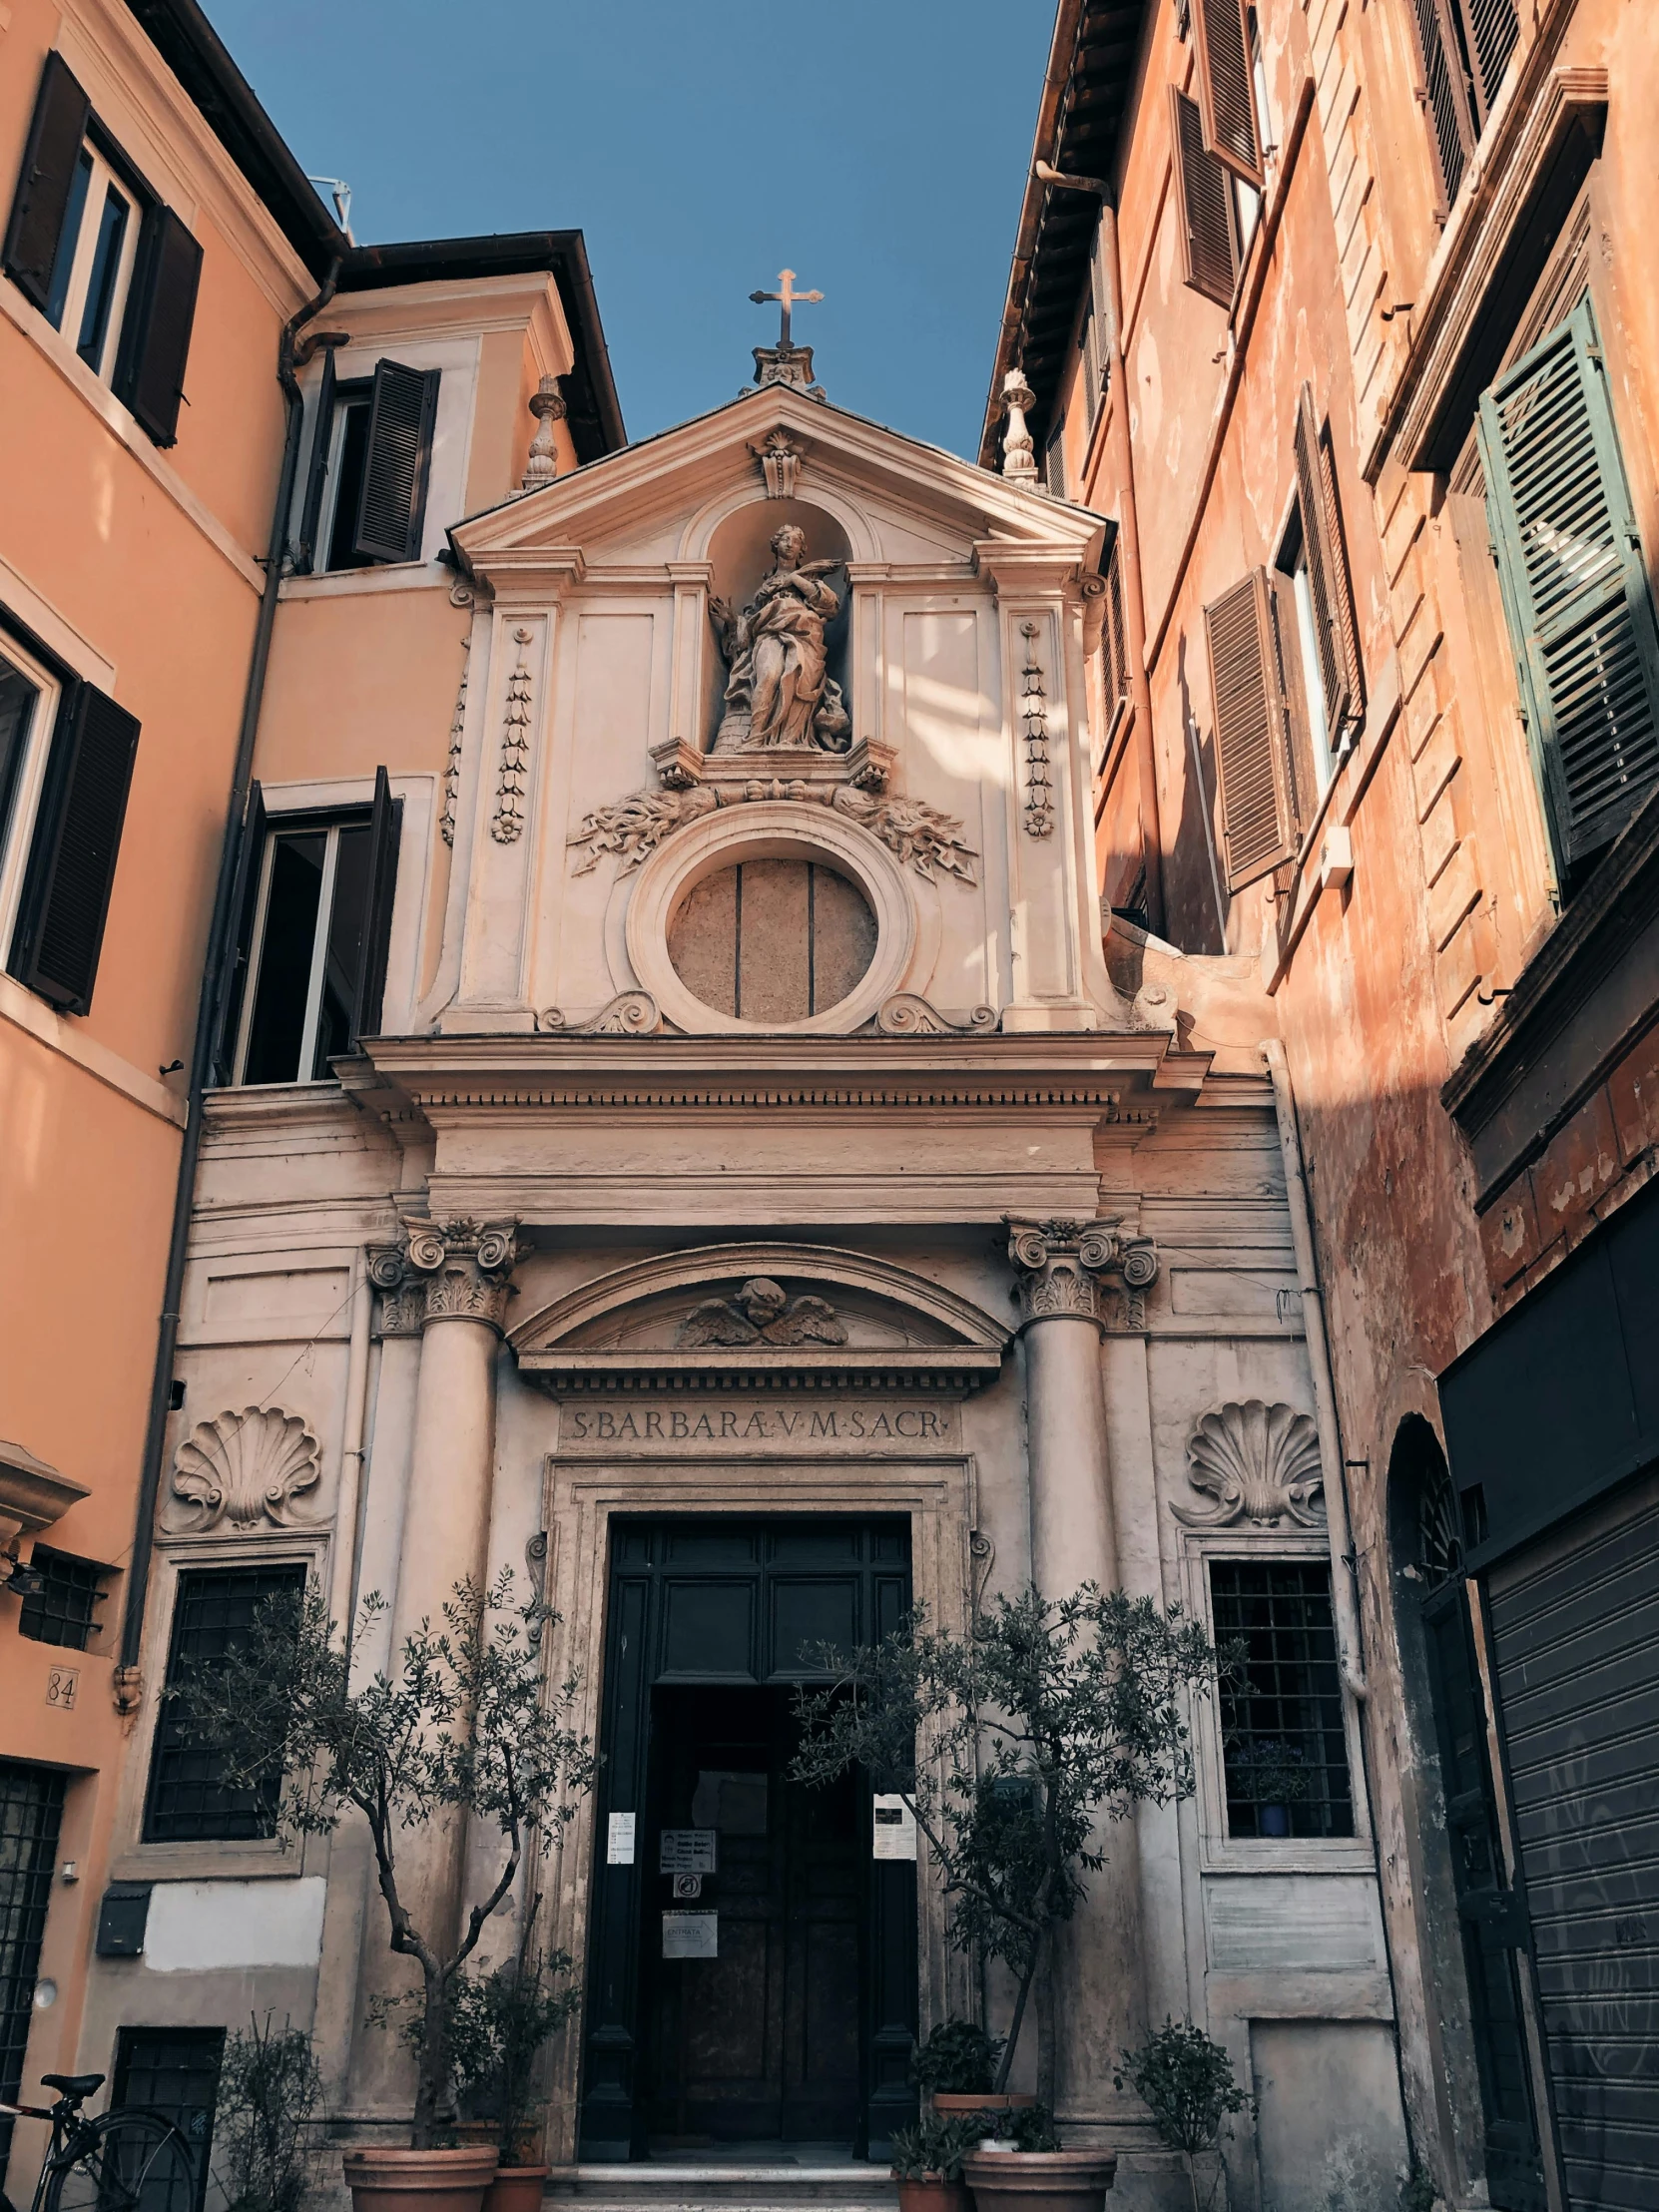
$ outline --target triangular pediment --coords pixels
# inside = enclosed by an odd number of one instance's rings
[[[795,498],[827,504],[844,524],[853,561],[911,566],[972,565],[976,548],[987,541],[1052,557],[1085,572],[1096,566],[1108,523],[1088,511],[1018,486],[954,455],[783,385],[771,385],[586,466],[535,492],[469,518],[450,531],[456,553],[467,566],[487,576],[493,571],[524,573],[545,559],[551,568],[655,564],[702,559],[714,526],[734,503],[768,496],[760,450],[778,432],[800,453]]]

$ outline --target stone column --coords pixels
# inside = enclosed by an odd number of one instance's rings
[[[1125,1236],[1118,1221],[1008,1223],[1022,1317],[1033,1581],[1048,1599],[1063,1599],[1089,1580],[1110,1591],[1119,1582],[1101,1371],[1102,1275],[1115,1278],[1125,1298],[1137,1298],[1157,1273],[1152,1240]],[[1054,2016],[1041,2024],[1056,2038],[1056,2109],[1070,2120],[1109,2122],[1127,2116],[1111,2088],[1113,2060],[1144,2031],[1145,1995],[1141,1958],[1138,1856],[1133,1821],[1113,1822],[1094,1837],[1106,1865],[1087,1879],[1088,1902],[1054,1939]]]

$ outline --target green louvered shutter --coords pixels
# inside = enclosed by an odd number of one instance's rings
[[[1563,861],[1569,867],[1614,839],[1659,780],[1659,633],[1606,386],[1605,369],[1588,300],[1497,380],[1481,398],[1479,425],[1488,511],[1503,596],[1521,677],[1522,699]]]

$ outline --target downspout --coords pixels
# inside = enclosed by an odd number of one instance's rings
[[[1260,1046],[1273,1086],[1286,1179],[1288,1205],[1313,1385],[1327,1517],[1339,1666],[1344,1685],[1355,1699],[1364,1703],[1370,1694],[1364,1668],[1344,1463],[1335,1397],[1327,1327],[1320,1290],[1294,1093],[1283,1043],[1273,1038]]]
[[[1156,935],[1164,932],[1161,817],[1149,674],[1146,665],[1146,625],[1134,467],[1123,337],[1123,299],[1115,194],[1107,180],[1066,175],[1039,160],[1033,174],[1051,187],[1094,194],[1100,201],[1100,248],[1107,283],[1110,319],[1108,395],[1111,405],[1110,442],[1119,500],[1120,574],[1122,578],[1129,670],[1135,720],[1135,754],[1140,800],[1141,840],[1149,926]]]
[[[148,1578],[180,1323],[180,1307],[204,1122],[204,1099],[213,1071],[217,1022],[236,918],[231,911],[242,825],[247,803],[295,480],[304,408],[295,372],[302,360],[296,341],[298,329],[330,303],[337,283],[342,258],[334,254],[319,291],[282,326],[276,372],[285,400],[284,442],[265,564],[265,579],[253,646],[199,998],[187,1099],[187,1117],[178,1175],[117,1675],[117,1702],[124,1713],[136,1709],[138,1668],[146,1610]]]

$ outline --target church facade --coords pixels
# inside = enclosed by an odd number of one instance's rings
[[[601,1779],[539,1883],[546,1939],[569,1952],[584,2003],[553,2053],[545,2148],[555,2166],[670,2157],[690,2141],[829,2146],[873,2157],[914,2109],[910,2040],[948,2017],[1007,2028],[1008,1990],[953,1946],[929,1865],[875,1855],[868,1796],[814,1802],[790,1779],[791,1695],[820,1643],[867,1641],[914,1606],[955,1627],[997,1591],[1123,1587],[1248,1642],[1246,1692],[1194,1702],[1195,1795],[1117,1826],[1061,1957],[1059,2118],[1069,2141],[1115,2144],[1120,2197],[1174,2206],[1188,2182],[1112,2069],[1150,2024],[1192,2017],[1227,2046],[1256,2105],[1227,2150],[1234,2200],[1260,2202],[1258,2142],[1338,2160],[1358,2202],[1392,2202],[1404,2155],[1329,1389],[1249,965],[1212,957],[1171,982],[1108,974],[1093,850],[1089,687],[1112,524],[838,409],[815,388],[805,348],[762,349],[757,384],[716,413],[572,470],[550,376],[523,487],[468,515],[464,455],[511,440],[521,393],[464,368],[467,315],[536,326],[557,304],[505,279],[463,304],[373,293],[307,381],[316,543],[351,464],[344,367],[426,423],[425,525],[404,559],[348,558],[283,588],[245,845],[242,959],[204,1151],[116,1873],[138,1943],[95,1960],[84,2035],[90,2063],[123,2019],[233,2024],[267,2008],[313,2028],[338,2133],[396,2142],[412,2086],[397,2042],[367,2023],[368,2000],[399,1985],[362,1840],[351,1829],[283,1851],[178,1736],[164,1691],[267,1591],[310,1583],[343,1621],[372,1590],[389,1602],[355,1662],[380,1665],[466,1574],[545,1592],[549,1681],[575,1676]],[[661,1833],[716,1830],[703,1954],[673,1955]],[[487,1841],[431,1835],[421,1880],[437,1914],[456,1911]],[[488,1957],[511,1951],[524,1894],[485,1937]],[[1261,1785],[1277,1743],[1299,1786]]]

